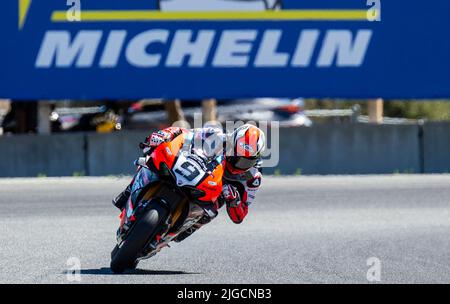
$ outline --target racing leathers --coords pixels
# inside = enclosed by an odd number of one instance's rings
[[[182,241],[202,226],[208,223],[217,216],[219,210],[224,204],[231,220],[236,224],[240,224],[248,214],[248,208],[255,200],[255,195],[261,184],[262,175],[259,170],[261,164],[261,160],[253,167],[245,171],[239,172],[233,172],[227,170],[226,157],[224,157],[223,166],[224,170],[222,194],[216,202],[212,202],[205,210],[205,215],[195,226],[188,230],[181,233],[175,241]],[[201,147],[201,151],[196,152],[211,158],[218,153],[226,153],[226,149],[227,135],[223,133],[221,129],[212,128],[194,129],[188,130],[183,128],[171,127],[153,133],[145,139],[146,144],[142,146],[144,154],[149,154],[156,147],[162,143],[170,141],[179,135],[193,133],[194,147]],[[117,197],[113,200],[113,204],[120,209],[124,207],[131,193],[131,189],[132,181],[128,187]]]

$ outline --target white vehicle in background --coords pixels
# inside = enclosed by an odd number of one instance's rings
[[[264,121],[270,122],[273,121],[277,121],[281,127],[295,127],[302,126],[309,127],[312,125],[312,121],[305,115],[304,108],[304,100],[299,98],[293,100],[289,99],[259,98],[260,99],[227,101],[227,102],[218,106],[218,120],[222,123],[229,121],[253,121],[257,122]]]
[[[311,126],[312,122],[306,115],[304,109],[304,103],[303,99],[288,99],[261,98],[257,99],[219,100],[217,107],[217,119],[223,126],[228,121],[243,121],[266,122],[277,121],[281,127],[286,127]],[[139,129],[160,128],[167,127],[167,113],[161,100],[144,100],[132,104],[122,118],[124,129]],[[182,100],[182,108],[185,119],[192,125],[194,125],[194,121],[202,112],[202,105],[201,101],[192,100],[188,101]]]

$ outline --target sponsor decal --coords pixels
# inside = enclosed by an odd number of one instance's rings
[[[254,153],[254,149],[248,144],[242,143],[244,142],[239,142],[239,145],[246,151],[251,152],[249,153]]]
[[[255,187],[259,187],[260,185],[260,180],[259,179],[255,179],[254,183],[253,181],[253,186]]]
[[[300,69],[310,67],[327,68],[333,67],[344,68],[356,68],[362,66],[374,32],[369,29],[351,30],[332,25],[344,21],[360,22],[368,25],[368,9],[300,9],[268,11],[208,11],[204,12],[162,11],[143,9],[117,10],[81,8],[81,4],[76,1],[69,1],[66,10],[54,10],[41,18],[47,18],[48,26],[44,31],[35,58],[35,68],[42,69],[92,68],[109,69],[124,65],[137,69],[168,68],[288,68]],[[185,21],[193,23],[204,22],[227,22],[252,21],[257,28],[258,21],[272,21],[273,28],[263,30],[246,27],[229,29],[170,29],[164,28],[164,22]],[[277,21],[311,21],[328,22],[334,27],[326,30],[312,27],[297,30],[296,38],[277,27]],[[26,28],[26,21],[33,12],[39,9],[39,3],[31,0],[18,0],[19,19],[18,24],[20,30]],[[143,26],[150,29],[140,32],[130,31],[128,26],[130,22],[141,24],[148,22],[158,22],[157,26]],[[74,30],[73,23],[88,24],[90,29],[82,29]],[[114,23],[123,25],[110,30],[104,29]],[[378,9],[371,11],[371,17],[377,17]],[[287,41],[291,42],[288,47],[282,44]]]
[[[169,147],[166,147],[166,151],[168,155],[172,156],[172,152]]]
[[[175,68],[183,67],[196,68],[303,68],[314,66],[321,68],[334,67],[348,68],[362,66],[372,35],[372,30],[362,29],[354,33],[350,30],[334,29],[323,31],[316,29],[307,29],[299,31],[297,44],[293,49],[280,51],[279,44],[283,37],[283,31],[275,28],[262,31],[248,29],[216,30],[185,30],[151,29],[132,36],[125,30],[80,30],[76,34],[63,30],[49,30],[44,34],[34,66],[39,69],[60,68],[88,68],[95,67],[105,69],[115,68],[123,61],[129,66],[139,69],[149,69],[158,67]],[[152,46],[162,47],[162,51],[151,52],[147,50]],[[217,46],[213,47],[214,39],[218,40]],[[314,52],[318,52],[317,58],[313,60]],[[260,35],[262,39],[256,39]]]

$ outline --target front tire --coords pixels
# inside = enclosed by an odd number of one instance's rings
[[[136,269],[138,254],[143,250],[148,241],[156,235],[157,229],[161,222],[165,221],[168,212],[160,206],[156,205],[145,211],[139,217],[120,248],[116,245],[111,254],[111,259],[110,268],[115,273],[122,273],[127,269]]]

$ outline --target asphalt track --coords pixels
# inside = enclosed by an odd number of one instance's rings
[[[246,221],[240,225],[231,224],[224,212],[213,222],[182,243],[174,245],[153,258],[139,264],[138,270],[122,275],[113,275],[109,269],[110,251],[114,245],[118,214],[109,202],[126,184],[129,178],[70,178],[4,179],[0,181],[0,283],[71,283],[67,278],[67,260],[71,257],[79,258],[81,265],[81,283],[367,283],[368,259],[375,256],[381,263],[381,283],[450,283],[450,175],[426,176],[406,176],[300,177],[267,177]]]

